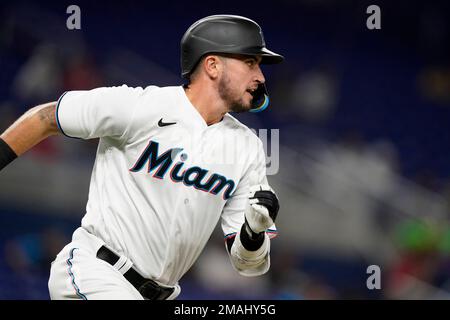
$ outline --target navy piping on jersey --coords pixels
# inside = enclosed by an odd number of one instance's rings
[[[65,91],[58,100],[55,111],[55,117],[58,129],[66,136],[70,138],[76,139],[80,139],[81,138],[73,137],[72,137],[66,134],[63,130],[60,124],[58,116],[58,112],[60,103],[62,99],[69,91]]]
[[[77,296],[84,300],[88,300],[86,296],[85,295],[81,293],[79,288],[76,284],[75,281],[75,277],[72,271],[72,263],[71,261],[73,258],[74,249],[75,250],[79,248],[73,248],[70,252],[70,256],[68,260],[67,259],[67,263],[69,266],[68,272],[72,280],[71,282],[76,292]]]
[[[227,239],[235,237],[237,233],[235,232],[231,233],[230,233],[224,236],[224,239],[227,240]]]

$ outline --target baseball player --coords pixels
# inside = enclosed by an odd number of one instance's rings
[[[274,224],[279,208],[278,199],[267,182],[264,151],[260,140],[251,130],[231,116],[229,112],[262,111],[269,103],[260,64],[281,62],[283,57],[267,49],[260,26],[248,18],[231,15],[215,15],[201,19],[188,28],[181,41],[181,59],[182,75],[188,82],[182,86],[131,88],[127,86],[98,88],[88,91],[67,91],[56,101],[31,108],[0,136],[0,169],[47,137],[60,134],[79,139],[100,138],[91,179],[86,212],[70,243],[65,246],[52,263],[48,285],[51,299],[143,299],[154,300],[175,299],[180,293],[179,281],[199,257],[220,218],[232,266],[243,276],[255,276],[265,274],[270,266],[270,240],[277,232]]]

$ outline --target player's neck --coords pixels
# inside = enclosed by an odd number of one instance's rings
[[[216,96],[213,91],[203,88],[199,85],[192,85],[192,84],[184,88],[186,95],[193,106],[194,106],[205,121],[208,126],[217,123],[221,121],[226,112],[225,109],[218,101],[221,101]]]

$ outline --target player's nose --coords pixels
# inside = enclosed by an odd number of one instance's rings
[[[258,65],[256,69],[255,80],[259,83],[265,83],[265,78],[262,71],[260,67],[260,65]]]

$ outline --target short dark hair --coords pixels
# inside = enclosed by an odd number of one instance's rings
[[[228,56],[226,54],[218,53],[208,53],[203,55],[192,69],[192,70],[186,77],[188,84],[192,83],[193,79],[197,76],[200,70],[200,66],[207,55],[215,55],[219,57],[219,58],[226,57]]]

